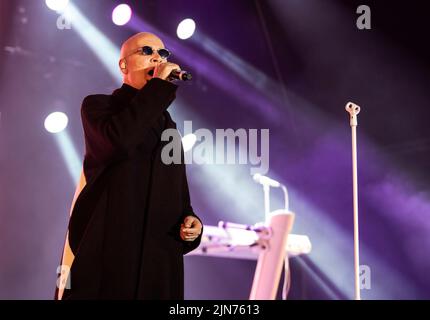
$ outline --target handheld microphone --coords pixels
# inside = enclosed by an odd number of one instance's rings
[[[188,72],[183,70],[173,70],[170,74],[168,78],[172,79],[173,80],[178,80],[187,81],[192,79],[192,77],[191,73]]]

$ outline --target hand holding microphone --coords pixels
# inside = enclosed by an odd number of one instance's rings
[[[179,66],[179,65],[169,62],[164,62],[166,63],[162,63],[155,67],[153,74],[154,79],[155,78],[159,78],[165,80],[171,81],[172,80],[183,80],[181,81],[191,80],[192,77],[190,73],[181,70]]]

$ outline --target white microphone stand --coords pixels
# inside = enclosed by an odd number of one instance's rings
[[[354,263],[355,285],[355,300],[361,300],[360,295],[359,267],[359,231],[358,208],[358,189],[357,166],[357,149],[356,128],[358,124],[357,116],[360,111],[360,107],[352,102],[348,102],[345,107],[346,111],[350,114],[350,124],[352,132],[352,158],[353,180],[353,210],[354,232]]]
[[[289,199],[288,192],[286,186],[285,186],[277,181],[261,175],[259,174],[255,174],[253,178],[256,182],[262,184],[263,188],[264,196],[264,205],[265,219],[269,218],[270,210],[270,187],[281,188],[284,194],[284,208],[287,212],[289,209]]]
[[[266,221],[269,217],[270,211],[270,186],[267,184],[263,184],[264,200],[264,205],[265,217]]]
[[[295,214],[289,211],[289,205],[288,192],[286,187],[280,183],[267,177],[256,174],[254,180],[263,185],[264,196],[265,224],[269,231],[268,239],[265,239],[261,245],[265,248],[259,255],[250,296],[250,300],[275,299],[282,270],[282,264],[284,264],[285,275],[282,298],[286,299],[288,294],[290,283],[290,275],[288,257],[285,253],[289,234],[293,225]],[[281,187],[284,193],[284,201],[285,205],[284,209],[274,211],[270,211],[270,186],[277,187]]]

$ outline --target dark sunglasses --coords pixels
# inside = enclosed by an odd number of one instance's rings
[[[143,55],[152,55],[154,52],[153,48],[149,46],[143,46],[141,49],[140,47],[138,52],[139,52]],[[171,54],[170,51],[164,48],[161,48],[157,50],[157,51],[159,55],[162,59],[167,59],[170,55]]]

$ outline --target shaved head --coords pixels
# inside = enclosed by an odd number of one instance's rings
[[[161,40],[160,38],[153,34],[148,32],[141,32],[134,35],[129,38],[122,44],[120,56],[122,58],[126,56],[132,52],[134,50],[140,47],[142,47],[146,45],[152,46],[153,45],[158,48],[164,48],[164,44]]]
[[[152,73],[158,65],[166,61],[166,59],[161,58],[158,52],[159,49],[164,48],[164,43],[154,34],[146,32],[141,32],[132,36],[125,41],[122,46],[120,55],[119,66],[123,76],[123,82],[135,88],[140,89],[152,78]],[[144,55],[139,49],[145,46],[148,46],[152,48],[154,52],[152,55]]]

